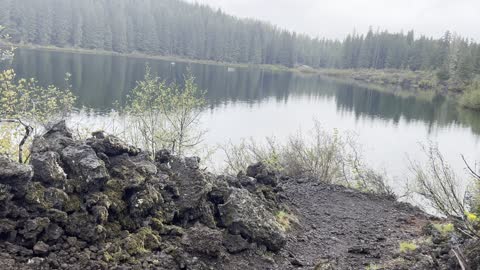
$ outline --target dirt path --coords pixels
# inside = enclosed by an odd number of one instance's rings
[[[399,242],[417,238],[421,235],[422,227],[428,222],[428,218],[420,211],[408,205],[370,195],[364,194],[341,187],[324,185],[312,183],[287,183],[284,188],[284,202],[291,207],[293,212],[296,213],[299,223],[291,232],[285,249],[277,257],[280,269],[313,269],[317,266],[327,266],[329,262],[341,269],[364,269],[370,265],[378,265],[391,259],[393,254],[398,250]],[[292,258],[288,262],[285,258]]]

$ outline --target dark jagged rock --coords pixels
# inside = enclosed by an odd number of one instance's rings
[[[272,171],[264,164],[260,162],[255,164],[248,166],[246,175],[254,178],[260,183],[266,185],[275,186],[278,184],[278,180],[276,174]]]
[[[2,184],[0,184],[0,203],[2,203],[4,204],[11,200],[13,198],[13,194],[11,192],[12,189],[11,186]]]
[[[11,160],[4,156],[0,156],[0,184],[9,185],[13,190],[18,191],[22,190],[25,185],[32,179],[33,175],[33,171],[32,167],[28,165],[20,164]]]
[[[64,186],[66,178],[66,174],[60,164],[60,156],[57,152],[49,151],[38,153],[33,153],[31,157],[31,163],[33,167],[35,179],[40,181],[48,185],[51,185],[56,187],[60,187]]]
[[[93,242],[105,239],[106,235],[105,228],[101,225],[99,225],[95,216],[91,215],[86,212],[76,212],[69,216],[67,223],[68,222],[65,228],[67,233],[70,235],[74,235],[79,238],[85,241],[93,243]]]
[[[184,158],[173,156],[166,150],[157,151],[154,161],[150,154],[128,145],[116,137],[100,132],[94,133],[92,138],[85,141],[75,141],[65,122],[53,126],[44,136],[35,138],[32,147],[31,166],[17,163],[0,156],[0,262],[7,263],[1,255],[3,251],[11,256],[20,269],[80,268],[91,269],[123,268],[128,269],[217,269],[233,255],[248,251],[262,253],[266,247],[277,252],[285,243],[285,236],[271,210],[278,208],[273,190],[275,175],[258,167],[252,176],[216,176],[200,169],[200,159],[196,157]]]
[[[93,138],[87,140],[87,144],[91,146],[97,153],[103,153],[109,156],[115,156],[119,155],[126,154],[134,156],[140,153],[140,150],[137,148],[129,145],[124,142],[115,136],[107,135],[103,132],[93,132]]]
[[[18,232],[26,239],[37,239],[40,233],[41,234],[47,228],[51,221],[47,218],[39,217],[32,219],[26,221],[23,226]]]
[[[176,220],[182,224],[184,224],[200,220],[209,226],[215,226],[213,215],[212,206],[208,200],[208,195],[212,190],[212,184],[205,173],[200,172],[194,161],[186,159],[174,157],[171,163],[171,168],[172,178],[174,185],[175,192],[179,195],[175,200],[175,204]]]
[[[223,250],[223,234],[221,231],[209,228],[200,224],[196,224],[195,226],[188,229],[185,233],[182,239],[182,243],[187,251],[197,254],[203,255],[215,258],[219,257]]]
[[[169,162],[171,158],[171,154],[170,151],[166,150],[161,150],[157,152],[156,151],[155,157],[155,161],[159,163],[164,164]]]
[[[236,254],[249,249],[251,245],[249,242],[240,235],[234,235],[227,233],[224,236],[224,240],[223,244],[226,248],[228,252],[232,254]]]
[[[104,184],[104,183],[109,177],[105,164],[96,154],[90,146],[85,145],[73,146],[74,145],[64,148],[61,152],[62,160],[67,167],[68,181],[72,183],[78,191],[83,191],[87,189],[97,189]],[[76,181],[71,181],[73,179]]]
[[[73,136],[71,132],[67,127],[65,121],[62,121],[52,126],[52,128],[47,131],[47,133],[40,137],[35,138],[32,144],[32,153],[39,153],[49,151],[59,152],[64,148],[70,145],[74,144]]]
[[[33,250],[34,254],[39,255],[46,255],[48,253],[49,249],[49,245],[41,241],[39,241],[34,245]]]
[[[110,158],[110,164],[109,169],[111,176],[122,180],[120,184],[121,184],[123,189],[137,187],[142,185],[148,179],[155,176],[157,172],[157,168],[148,155],[143,153],[136,156],[132,157],[127,154],[116,156]]]
[[[274,216],[257,200],[247,191],[242,189],[235,189],[225,203],[218,206],[221,222],[233,234],[239,234],[261,244],[264,244],[269,249],[273,251],[278,251],[285,245],[286,237],[281,227],[276,221]]]

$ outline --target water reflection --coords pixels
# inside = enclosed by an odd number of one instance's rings
[[[101,110],[110,109],[115,101],[124,102],[127,94],[143,76],[146,62],[164,80],[181,83],[188,66],[191,69],[201,87],[208,90],[207,96],[211,109],[226,104],[245,103],[250,105],[273,101],[287,103],[291,97],[302,98],[306,100],[323,99],[334,102],[339,112],[353,112],[356,119],[363,117],[374,119],[392,120],[396,124],[403,118],[406,122],[421,121],[431,129],[435,126],[446,127],[452,125],[460,125],[468,127],[476,134],[480,134],[480,118],[477,113],[460,109],[452,102],[441,96],[425,99],[398,96],[391,93],[378,91],[369,88],[316,76],[304,76],[287,72],[271,72],[254,68],[236,69],[233,73],[223,66],[177,63],[173,66],[171,61],[150,60],[120,56],[83,54],[19,49],[12,65],[20,77],[36,77],[42,85],[53,84],[64,87],[64,77],[66,72],[71,73],[74,92],[79,98],[78,105]]]

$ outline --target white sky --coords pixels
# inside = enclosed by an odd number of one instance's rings
[[[368,31],[369,26],[395,31],[415,29],[416,33],[436,37],[440,37],[447,29],[463,36],[473,38],[478,41],[480,40],[480,0],[186,0],[190,2],[206,3],[215,8],[220,8],[227,13],[235,16],[253,18],[267,21],[286,29],[315,36],[342,39],[354,30],[361,33]]]

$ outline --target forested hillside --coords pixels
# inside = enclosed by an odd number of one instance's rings
[[[218,61],[261,64],[278,64],[290,67],[297,65],[327,68],[372,68],[379,69],[390,68],[420,70],[437,70],[440,80],[446,80],[453,76],[465,80],[471,79],[475,73],[480,73],[480,46],[467,39],[456,36],[448,32],[442,37],[435,39],[423,36],[415,37],[413,30],[406,33],[393,33],[371,30],[366,35],[352,34],[341,41],[313,38],[303,35],[289,32],[259,21],[237,18],[203,5],[187,3],[177,0],[0,0],[0,24],[6,26],[14,42],[19,43],[106,50],[125,53],[134,52]]]

